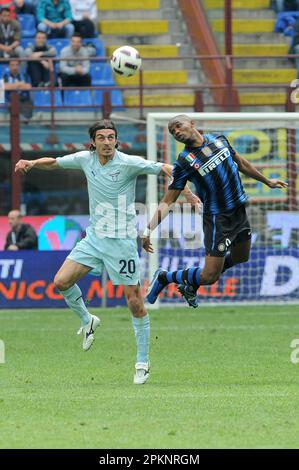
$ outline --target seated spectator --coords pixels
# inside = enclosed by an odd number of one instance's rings
[[[299,19],[297,19],[297,20],[293,27],[294,32],[292,40],[292,42],[289,49],[288,54],[299,54]],[[299,78],[299,57],[294,59],[292,58],[290,59],[291,61],[292,62],[296,61],[295,62],[297,70],[297,78]]]
[[[17,14],[28,14],[35,15],[35,6],[31,4],[24,1],[26,0],[14,0],[15,10]]]
[[[19,96],[20,104],[20,111],[27,121],[32,117],[33,109],[33,103],[32,103],[29,91],[31,89],[31,85],[30,80],[27,74],[20,71],[20,62],[17,60],[10,60],[9,67],[9,72],[7,72],[3,75],[4,87],[7,102],[10,103],[12,91],[17,91]]]
[[[89,73],[90,66],[88,51],[82,45],[82,36],[76,33],[72,36],[71,40],[71,44],[61,50],[61,58],[65,59],[60,61],[60,77],[62,82],[62,86],[91,86],[91,77]],[[74,60],[75,57],[81,60]]]
[[[20,23],[16,20],[12,19],[11,13],[8,8],[2,8],[0,15],[0,57],[5,58],[16,57],[20,57],[24,55],[24,51],[20,44]]]
[[[35,87],[50,86],[50,72],[53,72],[54,68],[53,66],[53,62],[46,59],[50,57],[55,57],[56,53],[56,49],[52,46],[47,43],[47,36],[45,32],[39,31],[36,35],[34,45],[30,45],[26,48],[25,52],[28,57],[34,59],[42,59],[39,61],[33,61],[28,62],[28,68],[27,70],[30,77],[32,85]]]
[[[94,23],[97,19],[97,11],[96,0],[70,0],[71,10],[72,8],[73,24],[76,32],[81,34],[83,38],[90,38],[94,37],[95,29]]]
[[[16,15],[14,1],[12,0],[0,0],[0,10],[1,12],[3,8],[7,8],[9,9],[11,13],[11,17],[12,19],[16,19]]]
[[[51,38],[58,37],[60,38],[65,37],[69,38],[73,35],[74,31],[74,25],[71,23],[72,19],[71,8],[68,0],[40,0],[37,6],[37,12],[38,30],[44,32]]]
[[[277,13],[289,11],[298,11],[299,9],[299,0],[273,0],[272,3],[272,7]]]
[[[11,231],[7,235],[6,239],[6,243],[4,249],[13,251],[22,250],[29,250],[38,248],[38,241],[36,233],[34,229],[30,224],[26,224],[22,223],[22,217],[19,210],[11,210],[8,215],[8,221]]]

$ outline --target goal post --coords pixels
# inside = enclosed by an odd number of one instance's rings
[[[299,215],[297,210],[298,196],[298,186],[299,152],[298,143],[299,113],[188,113],[200,131],[215,136],[224,134],[235,149],[268,177],[287,180],[289,185],[287,190],[271,189],[259,182],[241,175],[242,182],[249,199],[247,210],[252,228],[252,250],[249,262],[234,267],[227,271],[214,286],[201,286],[198,291],[199,300],[202,304],[236,302],[248,303],[253,302],[299,302]],[[181,196],[173,211],[153,234],[152,238],[155,254],[141,253],[141,260],[143,277],[142,282],[147,286],[158,266],[168,270],[181,269],[192,266],[203,266],[205,254],[203,244],[202,213],[190,211]],[[147,118],[147,158],[154,161],[160,161],[173,164],[184,145],[175,141],[167,129],[168,121],[178,113],[148,113]],[[147,181],[147,200],[148,216],[151,215],[167,189],[168,182],[166,177],[150,175]],[[160,297],[155,306],[164,305],[184,305],[174,285],[170,285]]]

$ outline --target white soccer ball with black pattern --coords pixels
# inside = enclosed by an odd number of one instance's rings
[[[128,77],[132,76],[138,72],[141,66],[142,61],[139,52],[134,48],[130,46],[122,46],[114,51],[110,61],[112,69],[116,74]]]

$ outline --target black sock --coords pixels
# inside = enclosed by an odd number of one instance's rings
[[[190,268],[184,269],[171,272],[163,272],[158,275],[158,280],[161,284],[165,286],[169,284],[174,283],[180,285],[184,284],[190,287],[193,287],[195,291],[196,291],[200,284],[200,276],[202,269],[198,267],[194,268]]]

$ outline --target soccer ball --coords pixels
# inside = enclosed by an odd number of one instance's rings
[[[112,55],[110,63],[113,71],[117,74],[122,75],[128,77],[133,75],[137,73],[141,66],[142,61],[139,53],[136,49],[130,46],[122,46],[114,51]]]

